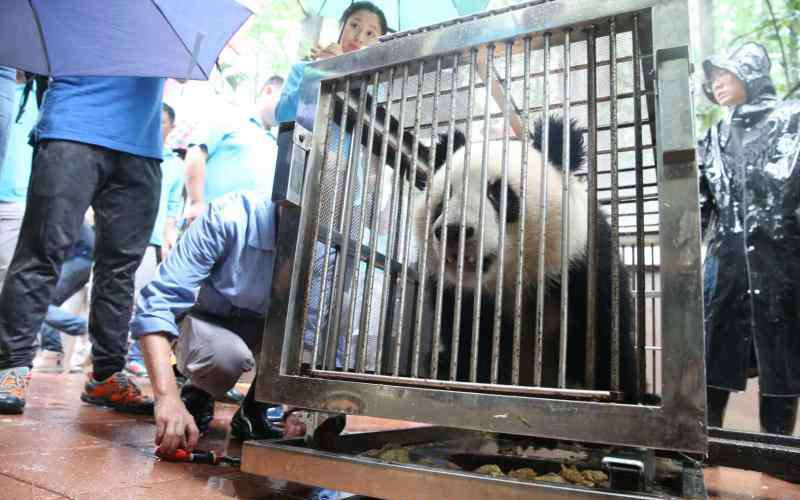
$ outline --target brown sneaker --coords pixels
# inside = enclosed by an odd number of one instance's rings
[[[28,367],[13,368],[0,370],[0,414],[20,414],[24,412],[26,392],[30,381],[31,375],[30,371]]]
[[[121,370],[103,381],[98,381],[93,378],[93,374],[89,374],[84,390],[80,397],[82,401],[100,406],[107,406],[123,412],[152,415],[154,402],[152,398],[143,395],[138,385]]]

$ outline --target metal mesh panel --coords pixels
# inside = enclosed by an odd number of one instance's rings
[[[521,259],[500,249],[493,258],[502,279],[483,284],[495,293],[493,310],[484,310],[478,294],[464,293],[463,280],[452,298],[444,290],[444,259],[431,259],[434,244],[446,248],[447,237],[420,230],[420,223],[431,230],[435,217],[466,209],[443,199],[434,207],[427,200],[434,186],[433,158],[442,155],[445,191],[463,181],[451,150],[456,129],[466,134],[465,155],[483,156],[483,176],[488,162],[502,162],[503,186],[508,184],[509,150],[523,151],[523,166],[528,162],[526,147],[515,147],[531,130],[535,119],[551,115],[567,116],[582,127],[590,158],[573,183],[564,182],[564,198],[572,188],[589,191],[590,234],[600,219],[611,216],[613,251],[631,279],[612,271],[614,287],[625,287],[633,292],[635,318],[631,318],[634,351],[640,371],[635,383],[648,392],[660,391],[659,277],[657,179],[652,140],[652,83],[645,80],[647,55],[632,30],[639,20],[627,17],[618,24],[615,20],[587,31],[535,34],[506,43],[471,48],[459,53],[382,68],[374,73],[345,78],[322,86],[334,102],[320,177],[319,215],[304,318],[302,363],[317,376],[478,390],[612,400],[620,397],[620,373],[597,374],[587,365],[585,380],[567,382],[567,285],[568,260],[561,258],[562,299],[537,300],[538,311],[521,311],[523,300]],[[500,242],[539,230],[546,223],[504,231],[509,214],[499,208]],[[612,367],[620,364],[620,313],[614,312],[611,339]],[[488,347],[477,342],[481,316],[495,321]],[[552,343],[542,339],[542,330],[561,317],[561,333]],[[460,235],[458,281],[462,279],[469,251]],[[586,348],[594,353],[597,331],[591,325]],[[551,278],[539,273],[537,291],[543,294]],[[559,373],[556,381],[540,375],[548,366]],[[596,377],[610,379],[608,388],[596,389]],[[481,200],[481,221],[494,208]],[[561,231],[562,248],[568,248],[571,231]],[[466,182],[480,185],[485,178],[469,175]],[[503,189],[499,206],[508,207],[507,190]],[[459,348],[470,353],[466,364],[458,356]],[[472,346],[461,347],[459,336],[471,339]],[[486,378],[478,375],[484,362],[490,371]],[[602,263],[589,259],[590,274]],[[590,238],[587,256],[596,251]],[[611,303],[619,311],[619,293]],[[558,220],[569,220],[565,209]],[[508,364],[511,379],[503,379]],[[422,205],[422,218],[414,207]]]

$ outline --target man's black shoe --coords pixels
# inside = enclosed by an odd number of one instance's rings
[[[276,439],[283,437],[283,431],[272,426],[269,421],[268,415],[268,411],[271,406],[263,403],[253,403],[249,401],[245,401],[236,412],[232,418],[231,423],[231,434],[232,438],[243,441],[250,440]]]
[[[232,404],[236,404],[241,405],[245,399],[245,395],[240,392],[234,387],[225,393],[223,397],[219,399],[220,402]]]
[[[201,435],[206,434],[214,416],[214,399],[210,394],[188,383],[181,388],[181,398],[188,411],[194,418],[196,424]]]

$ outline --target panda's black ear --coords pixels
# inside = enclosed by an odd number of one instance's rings
[[[437,142],[435,159],[434,160],[434,170],[437,170],[446,163],[448,150],[448,134],[439,134],[439,139]],[[454,129],[453,134],[452,152],[454,153],[466,145],[466,138],[463,132],[458,129]]]
[[[564,145],[563,144],[564,122],[562,117],[558,115],[551,115],[549,118],[549,141],[548,162],[554,166],[564,169],[563,160]],[[579,126],[575,120],[570,120],[569,124],[570,130],[569,158],[571,163],[567,166],[570,172],[574,172],[580,169],[584,165],[586,155],[583,136],[585,129]],[[531,135],[532,143],[534,148],[541,153],[543,150],[544,121],[540,118],[535,121],[533,133]]]

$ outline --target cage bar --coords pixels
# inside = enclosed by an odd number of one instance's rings
[[[406,183],[401,185],[401,190],[398,194],[398,202],[399,210],[397,216],[405,215],[402,225],[397,228],[398,236],[402,232],[402,238],[395,241],[397,247],[404,246],[396,259],[402,262],[400,285],[400,297],[394,296],[395,302],[399,300],[399,308],[395,319],[397,326],[393,329],[395,334],[392,364],[392,372],[394,376],[398,376],[399,370],[401,347],[404,334],[404,316],[405,294],[407,287],[410,245],[411,212],[411,197],[415,175],[415,171],[409,166],[406,173]],[[405,132],[405,124],[401,117],[401,122],[398,132],[398,144],[402,144],[402,139]],[[402,179],[401,156],[399,150],[396,159],[395,167]],[[408,84],[409,65],[404,65],[403,88]],[[405,201],[399,198],[405,193]],[[407,101],[401,102],[401,107],[405,105]],[[405,205],[405,211],[401,207]]]
[[[569,269],[570,189],[571,180],[569,175],[570,155],[570,124],[571,72],[570,66],[571,62],[570,54],[571,50],[571,30],[567,29],[564,33],[563,63],[564,67],[563,78],[563,131],[562,148],[563,152],[562,167],[567,173],[565,180],[562,184],[561,257],[560,335],[559,342],[558,373],[558,388],[566,388],[566,383],[568,326],[569,318],[568,308],[569,294]]]
[[[468,103],[465,135],[468,139],[465,145],[464,170],[462,178],[462,202],[460,207],[458,252],[457,261],[457,276],[453,323],[453,338],[451,344],[451,361],[449,371],[449,380],[456,380],[457,376],[460,342],[461,314],[463,298],[463,280],[466,238],[466,204],[469,185],[469,170],[471,155],[471,139],[473,114],[477,49],[470,49],[468,69],[467,103]]]
[[[367,209],[371,190],[369,181],[372,161],[371,154],[374,143],[378,98],[380,71],[373,73],[369,126],[363,180],[361,188],[361,215],[357,238],[359,243],[356,248],[354,274],[351,289],[359,290],[360,276],[363,247],[360,243],[364,241],[364,233],[370,221],[375,221],[375,218],[370,218]],[[356,351],[355,370],[359,372],[364,372],[364,364],[368,342],[368,330],[362,327],[359,330],[359,337]],[[348,325],[356,325],[356,307],[351,307]],[[349,370],[350,351],[349,346],[346,351],[345,362],[345,370]],[[367,302],[371,300],[370,296],[365,294],[364,298]],[[366,307],[366,303],[362,301],[362,307]],[[370,234],[376,231],[374,226]]]
[[[598,179],[597,148],[598,134],[597,111],[597,69],[596,27],[592,26],[587,31],[587,102],[588,106],[587,115],[587,165],[588,217],[587,240],[587,320],[585,366],[585,375],[584,386],[589,389],[594,388],[596,384],[596,377],[597,299],[599,250],[597,242],[598,220]]]
[[[538,252],[537,300],[535,340],[534,386],[542,386],[543,342],[545,283],[545,253],[547,214],[548,184],[548,168],[542,168],[540,178],[540,194],[539,207],[540,213],[538,241],[539,245]],[[547,32],[544,35],[543,63],[544,75],[542,117],[542,158],[549,158],[549,135],[550,95],[549,86],[550,72],[549,74],[551,33]]]
[[[405,245],[404,256],[404,264],[401,282],[400,302],[399,311],[400,316],[398,328],[398,337],[395,349],[394,375],[398,376],[400,353],[402,342],[402,333],[404,329],[407,284],[408,280],[408,271],[410,264],[411,243],[412,233],[411,228],[413,223],[412,208],[412,198],[418,165],[420,140],[420,127],[422,119],[422,99],[417,99],[415,113],[413,153],[412,165],[408,172],[406,227],[406,232],[404,238]],[[418,364],[418,349],[421,338],[421,327],[414,329],[412,324],[413,359],[412,371]],[[424,59],[419,64],[417,74],[417,88],[416,97],[422,93],[424,86]],[[420,282],[425,281],[425,276],[420,274]]]
[[[616,19],[612,18],[609,22],[609,51],[610,117],[611,193],[611,214],[612,236],[611,263],[612,324],[611,329],[611,390],[619,390],[620,384],[620,324],[620,308],[619,243],[619,200],[618,196],[619,184],[618,172],[619,162],[618,134],[617,125],[618,102],[617,87],[617,57]]]
[[[644,231],[645,220],[643,156],[641,94],[641,53],[639,37],[639,15],[634,13],[632,34],[633,50],[634,121],[636,183],[636,210],[637,214],[636,243],[637,250],[636,285],[637,296],[636,321],[636,328],[638,372],[640,380],[640,393],[646,393],[646,354],[645,350],[646,340],[645,292]]]
[[[325,243],[323,270],[321,277],[319,307],[316,320],[314,351],[312,361],[312,367],[316,368],[322,324],[322,318],[325,312],[327,281],[333,240],[334,220],[335,214],[332,212],[330,221],[328,225]],[[347,113],[342,114],[337,147],[337,156],[335,170],[333,201],[335,207],[338,197],[339,177],[344,149],[345,134],[347,119]],[[346,102],[349,98],[351,86],[351,79],[346,77],[343,97]],[[323,355],[323,366],[327,366],[328,350],[326,347],[326,352]],[[330,345],[330,332],[326,337],[326,346]],[[318,202],[322,204],[322,197]],[[335,92],[332,98],[336,98]]]
[[[505,69],[503,84],[503,94],[505,98],[503,105],[503,127],[501,173],[501,185],[498,252],[497,259],[497,276],[495,288],[495,304],[491,356],[491,383],[496,384],[498,380],[498,372],[500,352],[500,343],[503,308],[505,257],[505,245],[507,216],[508,190],[508,167],[510,128],[510,118],[512,105],[510,84],[511,72],[511,61],[513,41],[508,41],[505,45],[504,65]]]
[[[384,133],[377,173],[375,202],[373,204],[373,211],[372,218],[376,222],[379,218],[380,201],[383,194],[383,177],[386,167],[389,141],[386,133],[390,130],[390,126],[392,114],[392,100],[396,68],[393,66],[389,68],[389,73],[386,85],[387,99],[384,121]],[[377,252],[377,242],[378,230],[373,230],[370,236],[370,256],[366,271],[367,275],[365,290],[365,297],[369,298],[362,309],[361,331],[368,331],[371,315]],[[386,258],[383,270],[383,282],[385,283],[388,278],[391,267],[391,261]],[[380,364],[376,358],[375,372],[380,374]],[[382,347],[380,340],[377,345],[377,351],[379,354]],[[361,363],[363,368],[366,361],[362,358]],[[373,99],[377,101],[377,94]]]
[[[398,243],[398,235],[399,229],[396,227],[400,217],[399,211],[401,211],[399,191],[400,191],[401,163],[402,156],[400,151],[405,122],[406,89],[408,81],[408,65],[404,65],[401,82],[401,98],[399,107],[398,146],[395,155],[395,161],[390,199],[391,204],[386,253],[386,264],[384,271],[380,309],[379,331],[377,343],[376,362],[376,373],[381,373],[383,370],[382,366],[387,324],[386,316],[389,308],[389,297],[394,287],[395,280],[393,274],[392,267],[395,257],[395,248]],[[385,132],[388,137],[389,128]]]
[[[337,85],[335,81],[321,89],[324,100],[328,102],[324,139],[322,142],[322,161],[319,178],[322,179],[324,172],[324,167],[327,163],[331,136],[334,132],[334,107],[333,103],[336,93]],[[303,313],[302,317],[306,318],[308,314],[308,307],[310,303],[311,288],[313,285],[314,253],[312,250],[312,257],[309,261],[309,265],[307,272],[309,277],[308,284],[304,291]],[[296,366],[298,371],[303,370],[304,360],[303,354],[305,343],[305,334],[299,334],[297,340],[298,354]],[[312,350],[312,367],[316,366],[317,346],[320,340],[320,333],[318,329],[315,329]],[[314,240],[318,242],[320,231],[321,218],[317,217],[313,229]]]
[[[432,209],[431,204],[432,180],[434,175],[434,165],[428,164],[427,179],[425,191],[425,206],[423,242],[418,255],[420,281],[418,285],[416,310],[415,329],[420,334],[415,337],[412,359],[412,377],[418,377],[419,373],[422,342],[421,334],[423,326],[425,293],[428,271],[427,265],[428,251],[430,242],[431,216]],[[430,150],[431,157],[435,158],[436,150],[435,131],[436,127],[434,126],[431,133],[432,142]],[[432,98],[432,116],[437,116],[438,108],[438,93],[435,92]],[[441,58],[436,58],[436,75],[440,74],[442,62]],[[434,81],[438,89],[438,75]],[[419,78],[423,78],[424,74],[420,73]]]
[[[440,339],[440,331],[442,312],[443,288],[444,284],[442,279],[443,271],[444,270],[437,271],[437,286],[435,304],[430,370],[431,378],[437,378],[438,370]],[[443,58],[439,57],[436,61],[436,71],[434,77],[433,116],[438,116],[438,101],[440,96]],[[431,158],[435,158],[438,140],[436,121],[434,121],[434,125],[431,129]],[[429,183],[427,187],[429,194],[432,189],[435,172],[431,164]],[[430,219],[430,212],[426,212],[426,219]],[[424,257],[427,260],[427,251]]]
[[[529,145],[530,123],[530,83],[531,37],[527,35],[524,39],[523,60],[523,134],[519,139],[524,142],[521,150],[520,183],[521,187],[520,204],[520,214],[526,214],[527,209]],[[521,342],[522,304],[523,295],[522,291],[525,249],[525,229],[526,217],[522,216],[519,220],[517,262],[515,280],[514,327],[513,334],[512,385],[518,385],[520,381]]]
[[[354,205],[351,200],[358,175],[361,146],[360,142],[363,130],[367,93],[367,81],[365,77],[359,84],[358,112],[352,141],[350,145],[349,158],[345,173],[345,183],[342,201],[343,208],[340,226],[340,233],[342,237],[342,242],[336,268],[332,310],[333,320],[331,331],[333,342],[328,344],[328,352],[333,354],[333,362],[335,367],[341,332],[345,334],[345,349],[342,369],[346,371],[349,367],[350,353],[352,334],[348,324],[341,325],[343,301],[346,293],[350,294],[350,307],[354,308],[356,299],[352,295],[352,288],[346,289],[346,277],[349,267],[349,261]],[[343,111],[345,117],[351,96],[345,95]],[[356,241],[356,247],[360,249],[362,241]],[[359,267],[359,262],[355,261],[355,268]]]
[[[492,68],[494,64],[494,44],[489,44],[486,48],[486,68],[484,104],[484,121],[481,175],[481,195],[479,209],[479,225],[478,254],[476,260],[476,281],[474,298],[472,344],[472,350],[470,358],[470,382],[477,382],[477,372],[481,311],[481,292],[483,288],[484,231],[486,215],[487,182],[488,174],[488,154],[491,125],[488,112],[490,99],[493,74]]]

